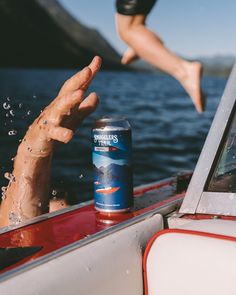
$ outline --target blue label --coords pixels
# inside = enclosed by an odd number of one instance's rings
[[[131,135],[131,130],[117,131],[103,131],[93,130],[92,134],[93,142],[93,154],[94,176],[94,185],[95,207],[101,210],[108,211],[116,211],[125,210],[131,207],[133,203],[133,193],[132,170],[132,158]]]

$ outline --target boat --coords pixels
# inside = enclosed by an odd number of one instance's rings
[[[23,294],[91,295],[104,294],[151,295],[155,294],[168,295],[223,294],[236,295],[236,285],[234,281],[236,260],[236,64],[231,74],[194,172],[184,172],[164,180],[134,188],[134,207],[130,212],[123,214],[103,214],[95,210],[93,201],[86,202],[32,219],[32,220],[0,229],[0,295]]]

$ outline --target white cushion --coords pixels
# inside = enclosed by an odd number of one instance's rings
[[[236,221],[230,220],[215,219],[195,220],[183,218],[179,218],[173,217],[168,220],[169,228],[175,228],[193,230],[218,234],[232,236],[236,237]]]
[[[236,238],[231,238],[227,239],[222,236],[211,234],[180,230],[168,230],[163,231],[156,235],[150,243],[145,253],[144,262],[146,270],[146,283],[148,291],[146,294],[151,295],[236,295],[236,284],[235,280],[236,268]]]

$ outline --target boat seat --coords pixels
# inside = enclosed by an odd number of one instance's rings
[[[169,228],[175,228],[182,229],[193,230],[212,233],[236,237],[236,220],[211,219],[195,220],[184,218],[174,217],[170,217],[168,221]]]
[[[145,250],[143,262],[145,286],[145,295],[201,295],[236,295],[235,275],[236,271],[236,238],[233,237],[195,231],[176,229],[169,229],[158,232],[154,235],[149,242]]]

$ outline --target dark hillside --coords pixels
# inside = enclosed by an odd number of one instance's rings
[[[103,58],[103,68],[112,69],[121,69],[120,58],[117,53],[101,35],[100,33],[95,30],[86,27],[73,18],[56,0],[0,0],[0,67],[73,67],[86,65],[96,53]]]

